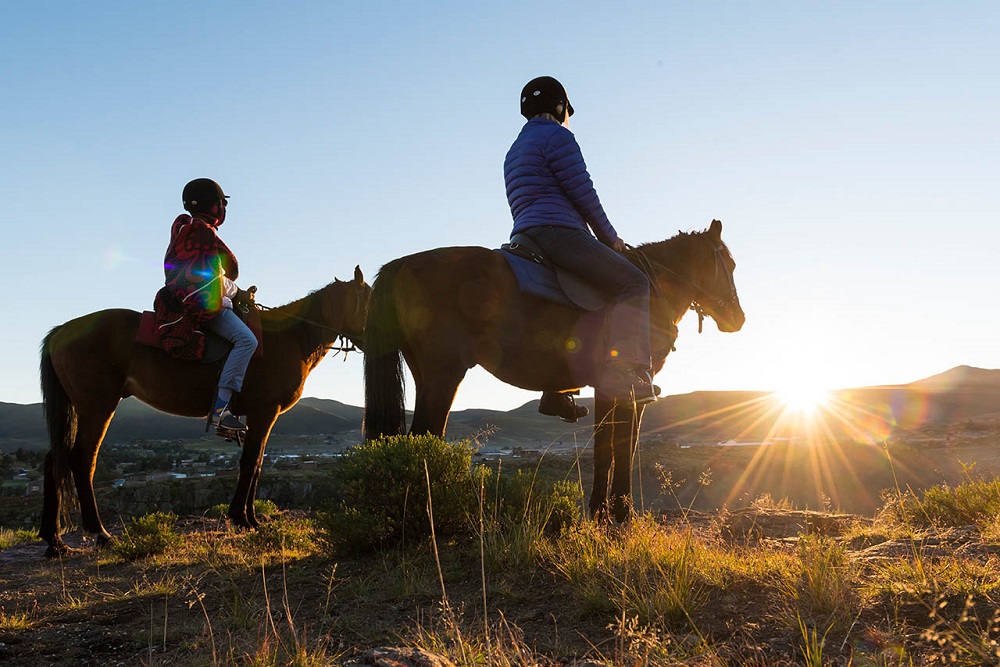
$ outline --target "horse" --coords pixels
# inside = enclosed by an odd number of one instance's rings
[[[614,400],[601,392],[599,375],[607,349],[604,340],[607,308],[590,312],[522,293],[511,269],[500,252],[480,247],[443,247],[395,259],[381,268],[373,285],[366,326],[364,364],[365,408],[364,429],[367,440],[405,432],[403,361],[410,368],[417,394],[409,433],[444,436],[454,396],[467,371],[478,364],[501,381],[528,390],[564,393],[595,386],[594,477],[589,502],[590,515],[600,520],[626,521],[633,512],[631,478],[643,406]],[[705,314],[713,319],[721,332],[740,331],[745,319],[733,278],[736,263],[721,237],[722,223],[715,219],[704,232],[679,233],[672,238],[627,249],[624,255],[650,278],[650,326],[653,373],[660,371],[673,348],[678,324],[690,308],[699,314],[699,329]]]
[[[51,329],[41,345],[41,386],[50,447],[44,462],[43,507],[39,536],[48,543],[47,557],[56,557],[70,552],[60,537],[60,522],[75,485],[84,530],[95,536],[98,548],[106,546],[111,538],[100,519],[93,487],[93,476],[100,446],[120,400],[131,395],[156,409],[175,415],[205,418],[212,407],[221,362],[213,364],[176,360],[162,350],[136,342],[141,314],[128,309],[107,309],[84,315]],[[351,281],[336,280],[298,300],[260,313],[263,356],[251,360],[242,391],[232,397],[232,412],[246,416],[247,426],[235,493],[227,514],[234,525],[242,530],[260,527],[253,506],[268,437],[277,417],[297,403],[307,377],[338,339],[344,338],[360,348],[370,288],[358,266]]]

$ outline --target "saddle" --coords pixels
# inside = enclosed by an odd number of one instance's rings
[[[503,244],[499,250],[510,266],[522,291],[559,304],[571,306],[590,311],[601,310],[611,303],[611,299],[597,287],[575,274],[553,265],[544,254],[539,246],[527,234],[519,233],[512,236],[510,242]]]
[[[253,300],[252,295],[249,301],[234,301],[234,310],[253,332],[258,342],[257,348],[254,353],[254,358],[259,358],[263,356],[263,350],[262,329],[260,315],[260,309]],[[232,349],[232,345],[225,339],[210,331],[202,331],[206,338],[204,355],[198,363],[212,365],[224,360]],[[155,313],[151,311],[142,311],[140,319],[140,323],[135,339],[137,343],[163,350],[155,319]]]

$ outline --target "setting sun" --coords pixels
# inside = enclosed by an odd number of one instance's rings
[[[812,415],[828,404],[829,398],[828,390],[815,384],[805,383],[797,383],[781,388],[775,392],[775,398],[783,404],[786,410],[804,415]]]

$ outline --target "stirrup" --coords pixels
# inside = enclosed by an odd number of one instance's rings
[[[210,411],[206,423],[206,433],[214,425],[216,434],[228,442],[236,442],[241,448],[244,444],[247,426],[226,408],[219,416]]]

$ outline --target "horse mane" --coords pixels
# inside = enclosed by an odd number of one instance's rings
[[[679,230],[677,234],[665,240],[642,243],[626,251],[626,255],[634,264],[636,256],[652,255],[662,262],[669,263],[675,258],[683,262],[689,254],[688,250],[693,242],[701,242],[709,230],[684,232]],[[735,263],[729,250],[725,243],[720,240],[719,242],[726,255],[726,257]]]
[[[322,296],[337,285],[344,286],[346,282],[335,279],[331,283],[310,292],[305,296],[277,307],[267,309],[261,313],[262,325],[265,329],[282,330],[293,329],[297,330],[303,349],[313,349],[327,344],[323,331],[330,328],[322,323]]]
[[[663,263],[673,265],[675,259],[683,262],[691,243],[706,232],[689,232],[679,231],[676,235],[670,238],[660,241],[646,242],[628,249],[625,254],[633,263],[637,263],[637,259],[646,256],[652,256]]]

